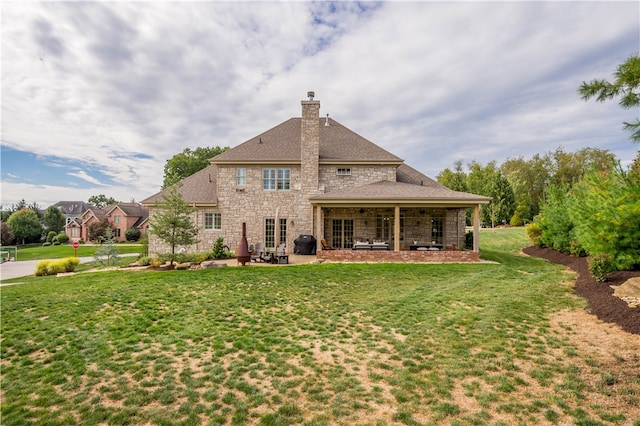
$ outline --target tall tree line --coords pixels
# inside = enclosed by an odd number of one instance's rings
[[[481,218],[486,225],[493,225],[507,223],[518,226],[530,222],[540,213],[541,207],[545,203],[547,189],[551,187],[565,186],[569,187],[580,181],[587,171],[592,170],[603,171],[611,168],[616,157],[608,151],[594,148],[585,148],[573,153],[558,148],[554,151],[535,155],[529,159],[522,157],[508,159],[499,166],[493,161],[484,166],[476,161],[468,163],[466,172],[461,161],[456,162],[453,169],[447,168],[437,175],[438,182],[453,190],[468,192],[491,197],[492,201],[482,209]]]

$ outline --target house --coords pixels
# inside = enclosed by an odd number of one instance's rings
[[[121,242],[126,241],[126,231],[131,228],[139,229],[141,236],[145,236],[148,228],[148,209],[139,203],[119,203],[100,209],[92,206],[84,211],[81,216],[70,221],[65,228],[65,232],[69,237],[71,242],[75,242],[80,240],[91,241],[90,229],[91,225],[104,221],[108,222],[113,230],[117,241]]]
[[[66,224],[69,224],[73,220],[78,218],[88,209],[93,207],[92,205],[83,201],[59,201],[53,205],[58,208],[66,218]]]
[[[185,249],[192,251],[210,251],[217,238],[222,237],[229,247],[236,248],[241,236],[242,222],[246,223],[248,244],[263,242],[268,247],[276,247],[280,242],[285,243],[288,252],[293,252],[296,238],[301,235],[313,235],[318,242],[318,257],[353,260],[386,259],[393,261],[420,260],[437,252],[466,259],[478,259],[478,230],[480,206],[489,202],[489,198],[450,190],[408,165],[400,158],[369,141],[328,116],[320,117],[320,102],[309,92],[309,99],[302,101],[302,116],[288,120],[211,159],[211,165],[182,181],[178,189],[186,203],[196,208],[193,218],[199,229],[198,243]],[[474,251],[461,252],[465,237],[465,211],[470,208],[474,210]],[[150,209],[150,219],[152,223],[156,204],[169,192],[166,188],[141,202]],[[156,238],[150,236],[149,253],[162,253],[169,249]],[[320,243],[323,239],[339,250],[321,250]]]

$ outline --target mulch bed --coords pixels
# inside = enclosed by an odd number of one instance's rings
[[[605,283],[598,283],[589,273],[586,258],[577,257],[550,249],[531,246],[522,250],[528,255],[546,259],[553,263],[565,265],[579,274],[575,284],[575,293],[587,300],[589,312],[605,322],[618,324],[625,332],[640,335],[640,307],[631,308],[625,301],[613,295],[614,289],[610,286],[619,286],[631,277],[640,277],[640,271],[620,271],[609,274]]]

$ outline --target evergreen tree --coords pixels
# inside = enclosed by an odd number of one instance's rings
[[[196,210],[185,203],[180,192],[178,185],[174,185],[169,190],[168,194],[163,196],[163,201],[156,203],[155,208],[156,212],[152,216],[150,229],[149,232],[154,235],[171,247],[169,256],[171,268],[172,267],[176,256],[175,250],[177,246],[184,246],[194,244],[198,242],[197,238],[198,228],[193,222],[190,215]]]
[[[620,97],[619,105],[625,109],[637,108],[640,104],[640,57],[637,53],[618,66],[615,74],[615,80],[611,82],[601,79],[595,79],[588,83],[583,82],[578,91],[582,99],[586,101],[594,97],[598,102],[602,102],[612,99],[616,97]],[[636,119],[633,123],[623,122],[625,130],[632,132],[631,138],[633,142],[640,143],[640,120]]]
[[[96,249],[94,257],[96,261],[100,263],[105,266],[115,265],[118,259],[117,240],[112,228],[107,227],[103,238],[102,243],[98,249]]]

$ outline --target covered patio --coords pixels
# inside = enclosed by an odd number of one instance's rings
[[[317,257],[325,260],[413,262],[479,261],[480,206],[489,202],[489,198],[472,194],[454,191],[442,186],[426,186],[387,181],[383,181],[354,188],[336,191],[311,198],[314,209],[315,233],[318,237]],[[473,244],[471,248],[465,248],[466,216],[467,209],[472,209]],[[324,239],[328,246],[323,248],[320,242]]]

